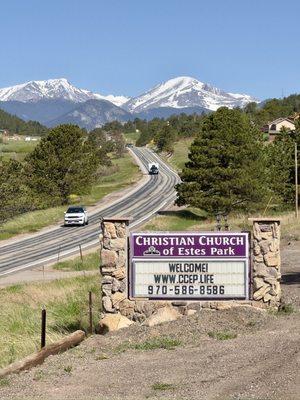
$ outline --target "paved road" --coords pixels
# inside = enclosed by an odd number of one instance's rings
[[[83,250],[88,248],[95,247],[98,243],[98,236],[100,232],[100,227],[99,222],[102,217],[122,216],[130,217],[132,220],[130,227],[133,228],[152,215],[164,206],[173,202],[175,198],[174,185],[180,181],[178,175],[167,166],[157,155],[147,148],[139,148],[133,147],[131,150],[145,167],[149,161],[158,161],[160,165],[160,174],[149,176],[145,183],[134,192],[120,199],[118,202],[107,207],[90,215],[89,221],[89,225],[84,227],[58,227],[50,231],[22,239],[14,241],[10,244],[0,246],[0,276],[19,271],[23,269],[35,267],[48,264],[57,260],[59,254],[59,259],[78,253],[80,244]]]

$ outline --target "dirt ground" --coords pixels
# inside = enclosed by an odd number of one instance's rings
[[[292,303],[294,311],[290,313],[273,313],[246,307],[217,311],[201,310],[192,316],[183,318],[177,321],[150,328],[135,325],[125,330],[103,336],[97,335],[89,338],[81,345],[63,354],[51,357],[41,366],[26,372],[0,380],[0,400],[6,399],[89,400],[116,399],[137,400],[141,399],[216,400],[300,400],[300,242],[295,242],[282,248],[282,275],[283,301],[287,304]],[[152,343],[157,338],[168,338],[176,341],[171,349],[159,348],[147,350],[147,344]],[[229,340],[220,340],[214,336],[218,333],[229,334]]]

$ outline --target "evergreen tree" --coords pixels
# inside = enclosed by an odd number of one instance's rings
[[[172,152],[174,148],[174,144],[176,140],[176,131],[171,127],[169,123],[166,123],[162,128],[157,134],[155,138],[155,142],[159,151],[161,151]]]
[[[26,173],[29,178],[28,183],[31,188],[47,205],[64,204],[68,203],[69,195],[73,193],[79,194],[86,193],[90,187],[98,168],[101,163],[101,155],[98,150],[93,146],[93,142],[87,140],[84,131],[78,127],[73,125],[60,125],[50,131],[48,135],[42,139],[33,152],[28,155],[26,159]]]
[[[26,184],[26,178],[22,164],[15,160],[11,160],[7,161],[3,161],[0,166],[0,222],[3,222],[13,216],[35,209],[37,205],[35,204],[36,200],[32,195],[29,188]]]
[[[276,140],[266,146],[266,155],[268,168],[267,169],[267,181],[274,198],[281,203],[286,205],[290,205],[294,203],[295,189],[295,163],[294,159],[295,145],[297,143],[298,153],[300,149],[300,125],[298,121],[296,121],[296,129],[292,131],[282,128],[280,133],[276,136]]]
[[[176,186],[178,197],[176,203],[180,205],[188,204],[205,210],[210,213],[222,212],[227,213],[234,209],[248,209],[258,205],[263,198],[265,193],[264,180],[264,168],[263,147],[260,141],[260,133],[253,126],[246,115],[239,110],[230,110],[226,108],[221,108],[205,118],[201,131],[197,136],[190,148],[189,159],[181,175],[182,183]]]

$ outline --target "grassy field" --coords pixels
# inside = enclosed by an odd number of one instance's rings
[[[75,202],[77,202],[88,206],[94,204],[102,199],[105,195],[129,186],[135,182],[137,182],[141,175],[139,168],[133,161],[132,157],[127,152],[123,158],[113,160],[114,168],[115,172],[110,175],[101,177],[96,184],[92,187],[91,193],[83,196]],[[43,210],[35,211],[23,214],[8,221],[0,227],[0,241],[21,233],[35,232],[42,228],[63,220],[63,213],[67,207],[62,206]]]
[[[186,209],[167,211],[162,212],[140,228],[144,231],[196,231],[212,231],[216,229],[216,219],[211,217],[206,217],[204,213],[200,210],[189,208]],[[281,238],[288,241],[293,240],[300,241],[300,221],[295,218],[295,213],[291,211],[289,212],[282,212],[273,216],[281,220]],[[228,219],[229,229],[233,231],[250,230],[252,225],[248,220],[249,217],[259,217],[258,212],[253,215],[248,215],[236,214],[230,215]]]
[[[181,141],[175,143],[174,148],[174,152],[172,156],[167,160],[176,170],[181,171],[183,168],[188,159],[189,148],[191,144],[194,139],[190,139],[179,140]]]
[[[0,314],[0,368],[19,359],[39,349],[40,341],[41,310],[44,306],[47,311],[47,343],[49,344],[59,339],[65,335],[78,329],[88,330],[88,292],[92,291],[93,295],[94,309],[94,321],[95,325],[99,321],[100,299],[100,292],[99,277],[91,276],[80,276],[80,277],[61,279],[50,282],[18,285],[14,285],[0,290],[1,309]]]
[[[54,265],[53,268],[57,270],[66,271],[81,271],[96,270],[99,268],[100,262],[100,256],[99,251],[91,253],[84,255],[81,260],[81,257],[77,257],[71,260],[62,261]]]
[[[14,159],[19,161],[23,161],[26,155],[34,149],[38,143],[38,141],[29,141],[27,142],[24,140],[20,141],[12,141],[4,143],[0,143],[0,160],[5,160]]]
[[[124,136],[127,143],[130,143],[135,144],[138,139],[140,136],[140,132],[131,132],[129,133],[124,133]]]
[[[82,197],[81,202],[86,205],[91,205],[100,200],[106,195],[115,191],[120,190],[129,186],[138,181],[141,175],[139,168],[133,161],[132,157],[126,152],[125,156],[119,159],[114,159],[113,162],[114,166],[117,167],[115,172],[110,175],[101,177],[97,183],[93,187],[90,194]]]

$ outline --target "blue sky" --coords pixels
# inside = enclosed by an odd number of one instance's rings
[[[294,0],[137,0],[25,0],[11,0],[1,2],[0,37],[0,88],[31,80],[65,77],[76,86],[105,94],[123,94],[133,96],[139,94],[160,82],[179,75],[187,75],[212,84],[227,91],[251,94],[261,99],[300,92],[300,0]]]

